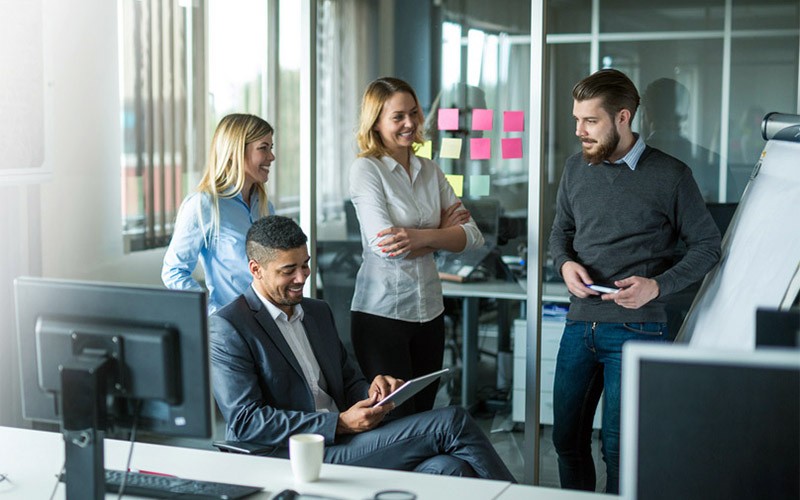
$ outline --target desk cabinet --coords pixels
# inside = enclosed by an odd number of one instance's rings
[[[565,314],[544,314],[542,319],[541,338],[541,379],[540,383],[541,391],[539,400],[540,408],[540,424],[553,425],[553,388],[558,350],[565,323]],[[514,337],[512,418],[513,422],[524,422],[525,416],[526,361],[525,357],[527,340],[527,322],[523,319],[517,319],[514,323],[513,333]],[[593,427],[598,430],[601,426],[602,414],[602,399],[593,422]]]

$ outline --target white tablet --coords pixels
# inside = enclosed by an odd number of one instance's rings
[[[392,401],[397,406],[398,406],[427,386],[449,370],[449,367],[408,381],[393,392],[375,404],[374,406],[381,406]]]
[[[589,288],[593,290],[604,294],[609,293],[617,293],[621,290],[620,289],[602,285],[590,284],[592,285],[585,285]]]

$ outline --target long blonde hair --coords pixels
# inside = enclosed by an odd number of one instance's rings
[[[359,151],[358,157],[379,157],[390,154],[374,127],[380,117],[384,105],[395,93],[402,92],[410,94],[413,98],[418,110],[418,121],[413,142],[421,145],[424,141],[422,127],[424,120],[422,110],[415,92],[409,84],[402,80],[390,77],[383,77],[375,80],[368,85],[362,99],[357,137]]]
[[[248,114],[231,114],[222,118],[217,127],[212,140],[204,174],[198,185],[197,191],[210,195],[212,206],[213,241],[219,238],[219,198],[232,198],[241,193],[246,180],[245,167],[245,153],[246,145],[269,134],[274,133],[274,129],[269,123],[257,116]],[[259,196],[258,212],[261,217],[269,214],[266,187],[261,183],[255,183],[253,187]]]

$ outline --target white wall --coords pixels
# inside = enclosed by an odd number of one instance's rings
[[[116,0],[82,0],[78,2],[46,0],[44,12],[46,82],[52,93],[53,108],[46,115],[46,125],[53,132],[46,142],[46,158],[54,172],[53,179],[41,187],[42,272],[44,276],[153,284],[160,284],[160,265],[164,250],[123,254],[121,230],[121,176],[120,157],[121,145],[118,65]]]
[[[0,425],[23,425],[20,412],[15,321],[11,282],[19,275],[41,275],[51,277],[150,284],[160,284],[161,250],[124,255],[121,236],[120,137],[116,0],[43,0],[43,11],[45,94],[45,165],[54,171],[52,178],[38,185],[26,186],[0,185],[0,310]],[[14,16],[17,11],[12,7],[2,9],[3,15]]]
[[[38,210],[38,191],[37,187],[13,186],[1,186],[0,192],[0,234],[4,240],[0,243],[0,425],[23,426],[19,385],[19,367],[17,355],[13,292],[12,283],[17,276],[35,272],[38,253],[29,251],[31,240],[35,240],[35,235],[29,234],[32,229],[36,233],[37,225],[28,225],[28,209]]]

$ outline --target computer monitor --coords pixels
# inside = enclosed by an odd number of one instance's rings
[[[486,198],[480,199],[462,199],[462,204],[468,211],[483,235],[487,245],[492,248],[498,244],[501,208],[499,201],[495,199]]]
[[[798,498],[800,494],[800,359],[796,351],[782,350],[747,351],[725,351],[693,348],[686,345],[628,343],[623,350],[621,480],[623,498],[631,499],[710,499]]]
[[[709,212],[723,237],[732,221],[739,203],[707,203],[706,205]]]
[[[344,200],[344,207],[346,230],[346,236],[348,240],[352,240],[361,241],[360,224],[354,204],[350,199]]]
[[[756,347],[779,347],[800,348],[800,308],[793,307],[787,310],[781,310],[769,308],[758,308],[756,312]]]
[[[212,420],[209,373],[206,298],[204,292],[166,290],[161,288],[23,277],[14,281],[24,417],[31,420],[60,423],[65,441],[67,498],[102,498],[104,494],[103,441],[106,431],[135,428],[165,435],[204,438],[211,436]]]

